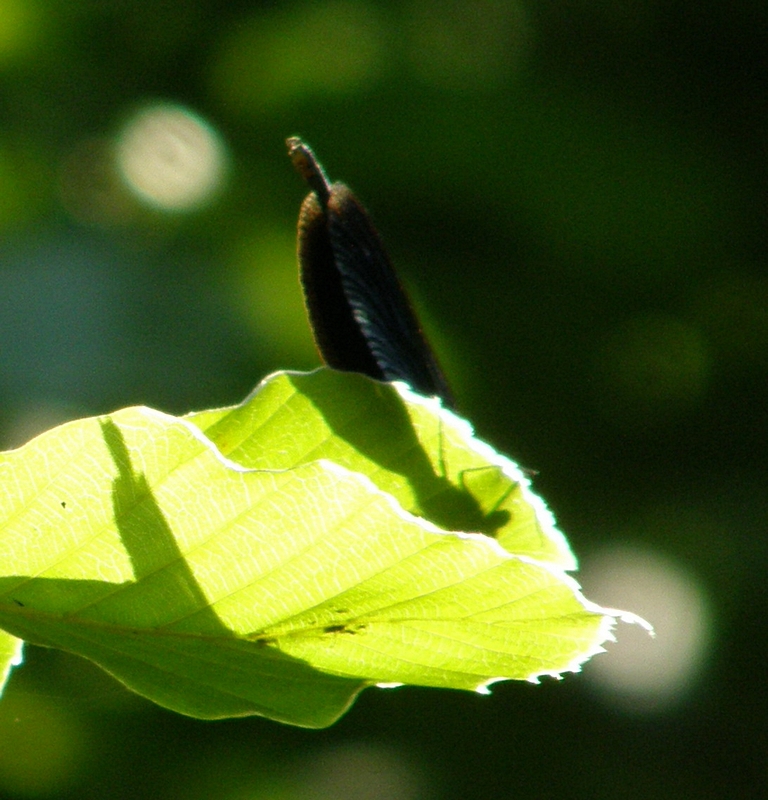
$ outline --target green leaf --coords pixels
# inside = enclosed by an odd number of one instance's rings
[[[1,697],[13,667],[19,665],[23,659],[23,641],[9,634],[4,631],[0,630],[0,695]]]
[[[553,518],[541,499],[530,490],[530,481],[515,464],[475,438],[470,424],[442,407],[437,399],[418,396],[401,384],[383,384],[359,375],[323,369],[310,373],[278,373],[266,379],[244,403],[234,407],[192,414],[186,417],[203,431],[225,455],[251,468],[286,468],[323,458],[368,476],[380,489],[392,495],[404,508],[447,530],[492,534],[507,551],[555,564],[567,570],[574,570],[578,564],[564,536],[556,529]]]
[[[481,690],[500,678],[529,679],[576,669],[608,638],[616,616],[587,602],[562,568],[564,542],[521,480],[509,490],[506,469],[463,440],[459,422],[419,399],[403,400],[394,389],[359,377],[322,372],[307,376],[275,375],[240,407],[179,419],[141,407],[63,425],[0,457],[0,627],[16,637],[79,654],[96,662],[131,688],[169,709],[204,718],[257,714],[298,725],[322,728],[337,719],[366,685],[399,683]],[[485,519],[504,511],[497,539],[477,533],[449,533],[424,517],[436,509],[440,521]],[[508,552],[514,536],[519,536],[523,554]],[[553,561],[536,560],[531,554],[552,551]],[[391,434],[392,453],[378,439]]]

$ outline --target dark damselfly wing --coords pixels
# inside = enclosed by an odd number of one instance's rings
[[[312,190],[302,204],[298,229],[298,249],[301,280],[314,337],[324,361],[332,368],[362,373],[379,380],[401,380],[420,394],[440,397],[447,407],[454,408],[450,390],[434,355],[424,336],[414,310],[393,268],[367,212],[344,183],[330,183],[310,148],[299,139],[291,138],[286,141],[292,161]]]

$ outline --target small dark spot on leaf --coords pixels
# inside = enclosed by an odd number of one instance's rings
[[[66,508],[66,501],[61,500],[60,504],[62,508]]]
[[[21,601],[18,600],[14,598],[13,601],[17,606],[21,607],[25,607],[25,604]]]
[[[347,630],[345,625],[340,624],[338,625],[330,625],[325,627],[324,630],[325,633],[333,633],[344,632]]]

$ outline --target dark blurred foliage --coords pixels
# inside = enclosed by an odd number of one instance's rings
[[[332,178],[348,181],[365,201],[422,313],[463,411],[484,438],[538,472],[536,482],[582,558],[616,544],[644,548],[676,563],[707,601],[710,631],[703,661],[674,701],[654,708],[626,708],[581,675],[539,686],[499,684],[490,697],[414,689],[368,690],[343,720],[326,732],[301,731],[258,719],[208,723],[177,717],[129,695],[85,661],[30,647],[0,706],[0,793],[3,797],[112,798],[685,798],[757,796],[768,779],[768,703],[762,687],[768,652],[764,631],[768,452],[768,271],[766,267],[766,4],[760,0],[728,4],[626,0],[286,2],[0,0],[0,434],[7,448],[62,420],[142,402],[174,413],[239,401],[267,372],[318,364],[301,306],[294,256],[295,219],[305,190],[285,156],[284,137],[298,133],[312,144]],[[188,211],[162,211],[130,193],[114,167],[115,144],[137,110],[157,100],[180,105],[205,119],[225,144],[228,167],[219,193]]]

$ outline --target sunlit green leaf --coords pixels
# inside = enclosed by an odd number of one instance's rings
[[[17,638],[9,634],[4,631],[0,630],[0,694],[1,696],[13,667],[21,663],[22,659],[22,654],[23,642]]]
[[[239,408],[196,415],[191,419],[210,432],[221,451],[192,423],[147,408],[134,408],[61,426],[0,458],[0,626],[15,636],[89,657],[136,691],[171,709],[206,718],[255,714],[313,728],[331,724],[366,685],[400,683],[480,690],[500,678],[529,679],[576,669],[608,639],[615,615],[586,602],[559,564],[532,558],[536,536],[545,538],[557,556],[560,539],[547,535],[551,520],[530,524],[542,510],[521,490],[512,506],[493,478],[502,469],[477,451],[461,457],[461,425],[428,404],[361,377],[320,372],[309,376],[275,375]],[[481,533],[450,533],[427,519],[442,497],[457,504],[439,522],[463,518],[462,489],[468,487],[480,521],[502,510],[510,516],[498,530],[500,541]],[[516,516],[523,521],[522,554],[510,552]],[[400,505],[408,497],[419,517]]]
[[[438,401],[417,396],[404,387],[378,383],[362,376],[322,369],[312,373],[280,373],[268,378],[246,402],[234,407],[190,415],[187,419],[199,426],[224,454],[244,465],[256,468],[285,468],[323,458],[367,475],[379,488],[393,496],[406,509],[448,530],[486,533],[495,537],[509,552],[549,562],[568,570],[576,568],[576,560],[541,499],[530,491],[530,481],[515,464],[475,438],[469,423],[441,407]]]

